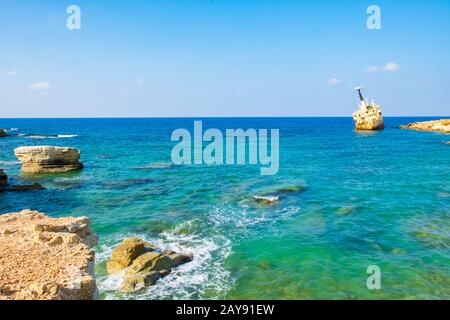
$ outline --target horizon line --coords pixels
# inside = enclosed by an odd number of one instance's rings
[[[23,119],[39,120],[40,119],[222,119],[243,118],[241,119],[250,118],[274,118],[283,119],[290,118],[294,119],[299,118],[348,118],[352,119],[352,116],[326,116],[313,115],[309,116],[90,116],[68,117],[6,117],[0,118],[0,120]],[[385,118],[405,118],[409,117],[414,118],[450,118],[450,115],[446,116],[442,115],[397,115],[393,116],[382,116]]]

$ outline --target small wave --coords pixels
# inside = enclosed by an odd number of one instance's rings
[[[57,135],[58,138],[71,138],[78,137],[78,135]]]
[[[0,161],[0,165],[5,166],[14,166],[19,165],[22,163],[19,161]]]
[[[31,139],[52,139],[65,138],[69,138],[78,137],[78,135],[51,135],[47,136],[39,135],[29,135],[24,137]]]

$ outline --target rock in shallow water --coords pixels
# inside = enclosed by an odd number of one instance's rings
[[[173,268],[187,262],[192,261],[193,257],[192,254],[182,254],[171,251],[164,251],[138,238],[127,238],[117,247],[113,250],[111,258],[107,263],[107,270],[109,274],[124,272],[124,277],[120,286],[120,290],[124,292],[131,292],[139,290],[146,286],[153,285],[160,278],[169,274]]]
[[[80,158],[80,151],[73,148],[49,146],[34,146],[32,147],[19,147],[14,150],[15,155],[22,164],[22,172],[27,173],[59,173],[82,169],[83,165],[79,160]]]
[[[97,236],[91,232],[89,219],[85,217],[52,218],[35,211],[25,210],[20,212],[0,215],[0,299],[53,300],[81,300],[94,299],[96,292],[96,284],[93,274],[94,252],[89,248],[97,243]]]
[[[0,128],[0,137],[4,137],[8,135],[7,134],[5,130]]]

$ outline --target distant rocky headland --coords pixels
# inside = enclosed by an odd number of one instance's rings
[[[441,120],[436,120],[421,122],[410,123],[406,125],[401,125],[400,127],[401,129],[405,129],[421,131],[429,131],[433,132],[450,133],[450,119],[439,119]]]

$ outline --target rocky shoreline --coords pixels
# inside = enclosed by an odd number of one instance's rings
[[[404,129],[422,131],[438,132],[443,133],[450,133],[450,119],[439,119],[441,120],[436,120],[421,122],[410,123],[406,125],[402,125],[401,124],[400,129]]]
[[[94,257],[94,251],[90,248],[97,243],[98,237],[90,230],[90,220],[86,217],[51,218],[40,212],[28,210],[24,210],[20,212],[0,215],[0,300],[85,300],[95,298],[97,291],[96,283],[93,275]]]

